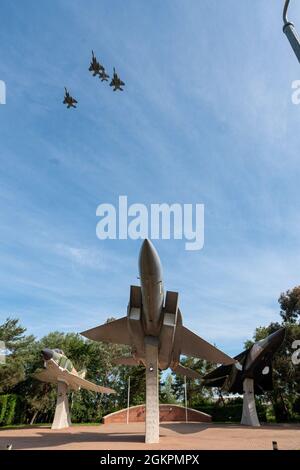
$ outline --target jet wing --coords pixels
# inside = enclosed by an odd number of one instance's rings
[[[59,381],[66,383],[71,389],[78,390],[78,388],[82,388],[100,393],[117,393],[112,389],[108,388],[97,385],[58,366],[54,360],[50,359],[47,363],[47,367],[44,369],[32,375],[37,379],[45,382],[56,383]]]
[[[70,373],[67,372],[68,378],[69,387],[77,389],[78,387],[100,393],[113,394],[117,393],[112,389],[107,387],[100,386],[93,383],[74,374]]]
[[[46,368],[34,374],[33,373],[33,377],[44,382],[57,383],[57,381],[62,381],[69,385],[69,377],[71,374],[66,370],[60,367],[59,366],[53,359],[50,359],[47,363],[47,364]]]
[[[180,364],[178,364],[177,367],[173,368],[173,371],[177,374],[193,379],[201,379],[201,375],[196,371],[190,368],[184,366]]]
[[[223,364],[227,365],[235,363],[236,361],[194,333],[188,329],[182,326],[180,334],[178,338],[181,346],[180,349],[181,354],[198,358],[206,360],[210,362]]]
[[[57,378],[52,372],[47,369],[43,369],[39,371],[38,371],[31,375],[34,378],[43,382],[54,383],[58,382],[57,381]]]
[[[242,366],[247,356],[248,350],[247,350],[234,357],[237,362],[233,365],[223,365],[214,369],[214,370],[203,377],[203,385],[210,387],[219,387],[229,392],[236,393],[240,393],[240,387],[242,386],[241,377],[241,373],[240,366],[238,366],[238,362]]]
[[[123,318],[106,323],[102,325],[80,333],[87,338],[96,341],[101,341],[111,343],[130,345],[133,345],[128,329],[127,317],[123,317]]]

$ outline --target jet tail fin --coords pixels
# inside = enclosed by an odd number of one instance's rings
[[[182,326],[181,329],[180,339],[181,341],[181,354],[198,358],[206,360],[210,362],[223,364],[227,365],[235,363],[236,361],[191,331],[186,328]]]
[[[82,370],[78,372],[78,376],[83,379],[85,378],[87,371],[86,369],[82,369]]]
[[[198,372],[184,366],[180,364],[177,364],[179,365],[172,370],[177,374],[193,379],[201,379],[201,375]]]

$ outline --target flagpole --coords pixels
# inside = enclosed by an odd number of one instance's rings
[[[127,403],[127,418],[126,422],[128,425],[129,421],[129,414],[130,398],[130,377],[129,375],[128,382],[128,386]]]

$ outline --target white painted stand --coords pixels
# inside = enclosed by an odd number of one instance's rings
[[[253,426],[259,427],[260,425],[257,414],[255,401],[254,388],[254,380],[250,378],[246,378],[243,383],[243,389],[244,393],[243,402],[243,409],[241,423],[242,425]]]
[[[158,376],[158,346],[156,338],[150,337],[146,337],[145,340],[146,373],[146,409],[145,432],[145,443],[159,443],[159,399]]]
[[[52,429],[62,429],[71,426],[71,422],[69,410],[68,395],[67,397],[68,385],[64,382],[58,381],[57,386],[57,400],[55,414],[54,419],[52,425]]]

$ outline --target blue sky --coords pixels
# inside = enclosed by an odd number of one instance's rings
[[[1,0],[0,77],[7,85],[7,105],[0,105],[0,323],[8,316],[17,316],[30,332],[39,337],[54,329],[78,332],[101,323],[109,316],[119,317],[126,314],[130,284],[137,283],[137,263],[140,241],[122,240],[99,241],[96,237],[96,207],[103,202],[117,204],[119,194],[127,195],[130,203],[205,203],[205,244],[203,250],[196,252],[185,251],[183,240],[155,242],[163,264],[166,289],[180,291],[180,304],[186,326],[231,354],[237,354],[256,327],[279,319],[278,297],[281,292],[298,284],[300,259],[299,140],[300,107],[291,103],[291,82],[300,78],[299,66],[282,31],[282,0],[163,0],[109,0],[43,0]],[[92,48],[110,73],[114,65],[126,84],[124,93],[114,93],[87,72]],[[62,104],[64,85],[79,101],[78,110],[67,110]],[[290,14],[300,27],[300,6],[295,2]]]

